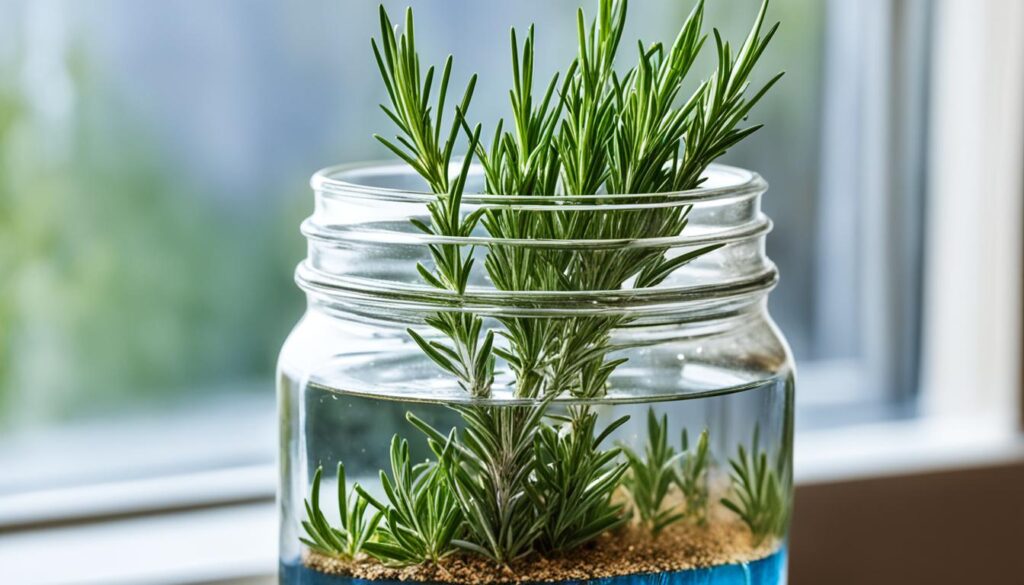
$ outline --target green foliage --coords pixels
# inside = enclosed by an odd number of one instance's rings
[[[347,491],[345,472],[343,464],[339,463],[337,471],[338,483],[338,499],[340,522],[338,527],[331,526],[321,510],[319,503],[319,494],[322,475],[322,467],[318,467],[313,478],[311,498],[304,501],[307,518],[302,524],[308,538],[302,537],[301,541],[314,550],[327,555],[352,560],[357,558],[363,550],[368,550],[370,538],[373,534],[381,518],[381,513],[373,514],[368,520],[366,516],[367,500],[358,484],[354,485],[352,492]]]
[[[601,0],[597,19],[587,28],[582,7],[577,13],[578,56],[570,67],[566,89],[562,93],[565,115],[555,142],[562,164],[561,181],[565,194],[593,194],[598,192],[607,177],[607,144],[615,130],[618,119],[612,89],[614,76],[613,65],[623,31],[627,5],[625,1]]]
[[[500,122],[490,152],[477,149],[485,171],[486,191],[514,198],[518,195],[594,194],[604,189],[619,193],[654,193],[678,187],[672,179],[686,125],[698,103],[695,97],[680,109],[672,104],[704,41],[700,33],[704,3],[698,3],[667,55],[660,43],[640,52],[640,64],[619,81],[612,67],[622,34],[626,11],[626,2],[602,0],[597,19],[587,28],[582,10],[578,14],[579,50],[561,85],[559,105],[552,105],[551,95],[558,83],[554,76],[536,107],[532,99],[534,38],[532,27],[521,57],[513,30],[513,86],[511,99],[516,131],[503,133]],[[602,396],[609,375],[621,361],[607,361],[610,331],[624,324],[622,319],[590,317],[544,321],[510,318],[501,319],[509,347],[496,350],[515,373],[520,396],[531,396],[548,392],[568,392],[581,398]],[[665,248],[578,252],[493,245],[484,264],[492,281],[499,290],[532,291],[616,290],[635,278],[634,287],[656,286],[679,267],[719,247],[710,246],[667,257]],[[492,237],[509,239],[602,240],[677,236],[686,226],[689,209],[669,206],[646,210],[612,210],[594,214],[573,211],[570,207],[541,212],[499,208],[486,212],[482,223]]]
[[[722,40],[718,29],[714,30],[717,60],[717,67],[714,74],[691,99],[696,101],[695,114],[689,118],[685,134],[685,148],[683,156],[673,165],[674,187],[680,189],[696,187],[702,182],[701,175],[710,163],[726,153],[729,149],[760,129],[761,125],[739,128],[740,124],[745,120],[752,109],[784,74],[779,72],[751,96],[747,97],[752,71],[778,29],[778,22],[765,34],[761,34],[768,7],[768,0],[764,0],[747,38],[734,57],[730,44]]]
[[[411,414],[410,421],[427,435],[432,450],[438,455],[451,448],[451,464],[445,466],[450,486],[463,512],[468,530],[467,538],[455,541],[456,545],[502,564],[531,552],[544,526],[543,512],[533,505],[530,482],[536,467],[533,446],[549,403],[545,402],[538,406],[455,406],[467,424],[461,433],[446,436]]]
[[[562,110],[562,100],[555,95],[558,74],[551,79],[542,98],[535,104],[533,96],[534,30],[531,26],[520,57],[515,28],[511,34],[513,85],[510,96],[514,125],[512,133],[503,131],[504,120],[498,122],[490,152],[478,147],[478,157],[484,170],[486,192],[513,197],[523,195],[554,195],[557,189],[560,165],[557,152],[551,144]],[[557,325],[554,320],[502,317],[503,335],[508,342],[508,349],[496,348],[496,353],[505,360],[515,375],[517,396],[534,397],[544,393],[549,344],[556,338]],[[497,289],[512,291],[539,290],[561,290],[556,252],[517,245],[491,245],[485,260],[485,269]],[[481,221],[491,237],[513,240],[555,239],[556,222],[539,220],[543,214],[554,220],[556,215],[497,206],[488,208]]]
[[[708,430],[703,430],[692,450],[686,429],[682,431],[681,450],[677,452],[669,443],[667,415],[663,415],[659,421],[651,408],[648,413],[648,436],[643,455],[628,449],[624,450],[629,466],[629,472],[622,483],[632,498],[634,511],[639,517],[640,522],[656,534],[669,525],[685,518],[698,525],[706,523],[708,500],[707,470],[709,463]],[[680,511],[679,505],[665,502],[673,486],[678,487],[685,507]]]
[[[559,74],[554,74],[541,98],[536,104],[533,95],[535,42],[533,25],[531,26],[520,54],[516,29],[511,30],[511,43],[513,86],[509,93],[514,124],[512,132],[504,131],[504,120],[498,121],[490,151],[481,146],[476,150],[484,172],[488,193],[511,195],[551,195],[556,192],[560,165],[557,150],[552,147],[551,142],[562,112],[562,101],[556,93]],[[499,218],[505,210],[492,210]],[[515,224],[509,224],[506,228],[514,228]]]
[[[702,525],[706,523],[708,500],[707,468],[709,463],[708,450],[708,432],[706,428],[700,435],[696,445],[691,452],[687,431],[683,429],[682,433],[681,448],[683,453],[682,462],[676,474],[676,482],[684,498],[686,505],[686,517],[697,524]]]
[[[404,32],[397,36],[385,11],[381,8],[381,42],[372,45],[392,105],[383,109],[400,130],[399,144],[383,141],[422,175],[436,193],[448,193],[440,215],[436,201],[431,210],[433,225],[415,224],[430,235],[466,235],[478,221],[477,212],[459,220],[458,199],[445,180],[458,126],[465,128],[484,169],[486,191],[507,196],[599,193],[603,189],[626,193],[651,193],[696,187],[708,164],[757,128],[737,128],[775,79],[747,100],[748,76],[776,30],[760,35],[768,2],[764,3],[747,39],[733,60],[730,47],[715,33],[719,59],[716,74],[679,107],[674,103],[706,39],[702,32],[704,4],[698,1],[671,47],[638,45],[638,65],[619,79],[613,67],[622,37],[628,3],[623,0],[601,0],[596,19],[588,26],[582,8],[577,15],[578,51],[560,87],[555,74],[539,101],[533,98],[535,40],[532,26],[521,53],[515,29],[511,37],[513,84],[510,94],[514,129],[505,132],[500,121],[489,151],[479,144],[479,125],[471,132],[465,117],[476,79],[472,79],[443,144],[441,115],[452,63],[450,56],[443,69],[437,105],[429,105],[434,68],[421,79],[411,11],[407,12]],[[515,372],[519,396],[532,397],[555,391],[589,399],[603,394],[609,375],[621,361],[607,361],[610,331],[624,324],[623,319],[592,317],[543,322],[512,317],[501,319],[508,347],[493,349]],[[635,287],[654,287],[681,266],[718,248],[711,246],[670,255],[667,249],[635,248],[578,253],[561,250],[537,250],[498,244],[490,246],[485,266],[497,289],[515,291],[616,290],[632,280]],[[673,206],[603,212],[595,218],[570,209],[546,212],[493,208],[483,212],[483,225],[494,239],[605,240],[677,236],[686,226],[689,208]],[[453,346],[426,342],[419,334],[410,333],[425,352],[476,396],[486,395],[492,376],[491,333],[480,343],[481,326],[472,317],[440,314],[428,323],[453,340]],[[436,271],[418,267],[426,283],[462,294],[473,262],[451,245],[431,246]]]
[[[443,369],[456,377],[463,388],[474,396],[481,397],[489,394],[494,375],[494,358],[491,351],[494,338],[493,332],[488,331],[481,342],[482,317],[468,312],[441,312],[426,318],[426,323],[443,334],[451,341],[451,345],[427,340],[411,328],[407,331],[424,353]],[[431,225],[412,218],[414,225],[429,235],[467,237],[479,219],[479,213],[461,218],[459,211],[461,201],[479,132],[479,127],[473,137],[468,154],[456,180],[449,185],[448,192],[427,205],[431,218]],[[454,244],[430,244],[429,249],[436,269],[432,272],[420,263],[416,265],[423,280],[436,288],[464,295],[474,262],[471,251],[464,255],[461,246]]]
[[[614,80],[612,93],[618,118],[618,123],[607,147],[609,163],[606,188],[612,193],[654,193],[679,189],[669,170],[678,157],[680,144],[684,137],[688,122],[704,89],[703,84],[682,107],[675,107],[676,98],[706,38],[701,31],[705,4],[702,0],[697,3],[670,49],[666,51],[660,42],[646,48],[638,42],[638,64],[620,81]]]
[[[378,510],[384,521],[378,529],[376,541],[365,543],[364,548],[369,554],[387,564],[402,566],[436,561],[454,552],[453,538],[457,536],[462,523],[462,516],[457,502],[447,483],[443,467],[449,459],[451,440],[441,449],[440,462],[425,462],[413,465],[410,458],[408,442],[396,435],[392,440],[390,452],[392,479],[384,471],[380,472],[381,483],[388,500],[387,504],[378,501],[359,487],[355,489]]]
[[[553,417],[559,424],[542,426],[535,443],[536,464],[533,490],[537,509],[544,511],[544,522],[540,539],[540,548],[560,552],[570,550],[595,538],[601,533],[615,528],[627,520],[622,504],[612,503],[612,497],[629,465],[619,460],[621,450],[617,448],[601,450],[600,446],[611,433],[627,421],[628,417],[619,418],[598,433],[596,428],[598,416],[587,407],[571,407],[573,415]]]
[[[755,543],[760,543],[769,537],[780,537],[784,535],[788,519],[787,487],[780,478],[779,473],[769,465],[767,452],[761,451],[759,445],[758,429],[755,429],[750,453],[742,445],[738,445],[736,458],[730,459],[732,489],[733,497],[720,499],[723,505],[738,515],[749,528],[754,537]]]
[[[464,237],[469,235],[479,220],[479,213],[463,217],[459,211],[473,154],[479,142],[479,126],[473,131],[468,153],[454,182],[449,179],[450,164],[457,137],[472,98],[476,77],[471,78],[448,130],[442,135],[444,111],[453,59],[448,56],[442,72],[435,107],[430,105],[435,69],[431,66],[422,77],[419,58],[415,45],[414,23],[411,8],[406,11],[404,31],[399,37],[382,5],[380,11],[381,40],[370,42],[392,106],[380,106],[401,132],[395,143],[377,135],[378,139],[419,173],[438,197],[427,205],[431,220],[430,225],[415,218],[411,220],[416,227],[431,236]],[[443,369],[456,377],[462,387],[474,396],[486,396],[493,381],[494,358],[491,353],[494,333],[488,332],[480,342],[482,320],[476,315],[459,312],[441,312],[427,319],[426,323],[450,339],[451,345],[428,340],[410,328],[409,333],[422,350]],[[433,271],[418,263],[417,268],[424,281],[436,288],[463,295],[474,263],[471,252],[464,254],[461,246],[453,244],[433,244],[429,248],[435,267]]]
[[[702,32],[704,2],[699,0],[671,46],[638,44],[638,64],[620,77],[613,68],[624,31],[626,0],[600,0],[597,16],[589,26],[581,9],[577,19],[578,53],[562,77],[553,75],[539,99],[533,97],[535,42],[532,26],[521,49],[516,31],[512,30],[512,124],[499,121],[488,149],[480,142],[480,129],[465,120],[477,77],[471,79],[448,127],[441,121],[453,62],[449,55],[441,71],[436,102],[431,105],[435,68],[422,75],[410,10],[400,36],[381,7],[381,38],[371,43],[391,104],[381,107],[400,133],[394,140],[376,137],[420,174],[437,196],[427,207],[431,223],[414,218],[413,225],[430,236],[468,237],[479,223],[495,240],[627,240],[678,236],[686,228],[690,208],[674,205],[582,212],[566,200],[541,211],[495,205],[463,216],[460,209],[469,167],[475,154],[483,167],[486,192],[507,197],[592,195],[608,192],[643,195],[645,202],[659,202],[658,193],[697,187],[708,164],[758,128],[739,126],[777,77],[748,99],[748,76],[776,30],[761,35],[767,2],[763,4],[750,35],[735,56],[715,31],[718,64],[714,75],[680,105],[677,98],[707,37]],[[515,376],[515,396],[541,400],[531,406],[476,404],[454,406],[465,426],[446,435],[410,414],[409,420],[425,434],[438,462],[411,466],[405,441],[392,441],[392,481],[382,472],[388,504],[370,500],[385,516],[377,540],[365,544],[367,552],[388,563],[404,564],[434,561],[458,547],[504,564],[533,551],[568,551],[621,524],[628,517],[612,497],[619,484],[628,488],[638,519],[656,533],[687,515],[702,523],[707,509],[707,431],[691,452],[684,432],[681,453],[668,444],[668,421],[649,412],[645,453],[600,446],[625,418],[598,431],[596,414],[586,405],[571,406],[566,416],[548,415],[550,401],[563,394],[586,400],[604,396],[612,372],[625,361],[611,357],[611,331],[630,322],[624,317],[593,316],[546,319],[498,316],[504,343],[496,346],[493,331],[484,332],[481,318],[469,312],[449,311],[429,316],[427,323],[449,340],[445,343],[408,331],[425,354],[476,399],[490,396],[496,356],[503,358]],[[680,249],[626,246],[582,251],[490,244],[484,266],[496,289],[508,291],[588,291],[655,287],[684,265],[719,248]],[[447,243],[429,245],[434,268],[416,265],[425,284],[463,296],[473,267],[472,252]],[[460,128],[469,136],[469,151],[455,180],[450,179],[451,158]],[[685,513],[665,500],[674,485],[686,499]]]
[[[679,453],[669,444],[667,415],[663,415],[659,421],[652,408],[648,413],[648,436],[643,455],[628,448],[623,449],[629,465],[629,473],[624,477],[623,485],[630,494],[634,511],[639,517],[640,522],[656,535],[667,526],[683,518],[684,514],[678,511],[678,506],[666,505],[665,499],[677,478],[676,469],[677,462],[683,454]]]
[[[370,42],[392,106],[380,106],[385,114],[393,121],[400,131],[394,142],[377,135],[375,137],[425,178],[435,193],[449,192],[449,167],[462,119],[470,104],[476,81],[475,75],[470,79],[460,104],[456,109],[454,121],[443,135],[443,118],[453,60],[449,54],[442,70],[435,107],[431,109],[430,102],[435,71],[434,67],[428,68],[425,75],[421,75],[420,63],[415,44],[414,22],[411,7],[406,10],[404,32],[398,37],[383,5],[379,8],[381,37],[379,46],[375,39]]]

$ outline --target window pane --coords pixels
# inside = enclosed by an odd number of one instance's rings
[[[273,459],[273,369],[277,350],[305,303],[290,277],[305,248],[297,227],[311,205],[306,180],[314,169],[337,162],[388,157],[370,134],[392,132],[376,105],[383,97],[368,44],[376,22],[376,3],[327,0],[293,3],[226,0],[214,3],[117,0],[94,2],[5,0],[0,21],[0,274],[0,463],[21,462],[20,471],[0,478],[0,493],[43,479],[53,484]],[[838,244],[858,238],[820,232],[821,218],[851,210],[846,228],[858,230],[858,203],[823,196],[825,158],[843,139],[825,124],[826,96],[846,87],[823,73],[832,44],[830,12],[846,2],[776,0],[771,15],[785,25],[765,57],[759,81],[784,68],[789,74],[751,116],[766,127],[725,160],[758,170],[773,185],[764,205],[777,224],[768,249],[784,276],[772,299],[772,310],[803,367],[857,359],[864,342],[859,316],[865,305],[858,288],[858,253]],[[487,3],[460,0],[418,6],[418,36],[426,58],[439,61],[449,52],[456,54],[455,86],[475,71],[482,75],[472,114],[490,125],[507,109],[507,27],[538,22],[540,76],[564,67],[574,54],[574,12],[571,6],[539,0]],[[633,3],[627,38],[670,41],[689,8],[688,3],[659,0]],[[726,36],[740,42],[759,3],[755,0],[710,2],[708,20],[721,25]],[[823,308],[846,298],[851,306],[833,328],[823,326]],[[845,252],[832,261],[821,254],[836,247]],[[831,390],[820,383],[803,391],[828,394]],[[401,10],[405,2],[387,1],[388,9]]]

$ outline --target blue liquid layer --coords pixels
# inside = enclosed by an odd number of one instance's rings
[[[745,564],[733,564],[704,568],[662,573],[629,575],[594,579],[582,581],[575,580],[553,582],[559,585],[786,585],[786,549],[783,548],[768,557]],[[281,562],[279,570],[280,585],[410,585],[409,581],[381,580],[368,580],[321,573],[296,562],[289,563]]]

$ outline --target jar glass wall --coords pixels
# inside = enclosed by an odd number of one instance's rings
[[[314,176],[315,212],[302,226],[310,249],[295,278],[308,297],[308,310],[285,344],[279,363],[281,580],[285,583],[349,583],[355,578],[433,582],[542,581],[650,575],[654,582],[668,574],[677,583],[784,583],[786,533],[790,508],[794,370],[787,345],[766,311],[766,299],[778,276],[763,250],[770,223],[759,209],[766,185],[755,173],[714,165],[701,189],[679,193],[545,197],[466,195],[460,208],[466,215],[481,209],[560,222],[650,221],[670,211],[688,222],[680,235],[634,239],[541,240],[491,238],[482,227],[460,239],[423,234],[410,219],[428,220],[425,207],[435,196],[415,191],[420,181],[400,164],[328,168]],[[495,534],[491,543],[473,531],[473,506],[495,494],[477,494],[471,477],[440,507],[452,510],[454,541],[464,543],[430,562],[381,562],[374,553],[332,554],[319,523],[336,526],[338,541],[346,541],[344,515],[352,516],[350,501],[339,502],[338,486],[358,483],[366,497],[363,524],[369,543],[389,539],[371,526],[376,503],[386,508],[398,484],[395,455],[441,468],[446,453],[453,453],[448,469],[472,469],[474,436],[482,449],[501,452],[506,443],[491,445],[473,432],[482,417],[509,430],[494,441],[529,445],[506,462],[498,476],[525,464],[522,498],[496,499],[529,536]],[[501,290],[484,269],[473,270],[463,295],[428,286],[416,264],[431,265],[431,246],[446,246],[473,257],[478,268],[496,256],[561,266],[602,266],[621,273],[592,275],[592,287],[576,290]],[[478,319],[482,331],[494,331],[498,358],[487,396],[476,395],[428,354],[432,342],[445,343],[428,321],[439,316]],[[574,456],[567,439],[588,424],[593,451],[607,454],[593,478],[614,483],[603,509],[612,522],[600,525],[601,514],[553,518],[552,510],[575,510],[575,493],[551,494],[547,484],[571,484],[573,476],[559,464]],[[563,352],[576,351],[596,365],[589,369],[549,360],[531,369],[515,363],[506,347],[510,327],[547,331]],[[658,278],[629,270],[648,254],[693,258]],[[412,487],[432,472],[430,465],[413,472]],[[593,536],[580,543],[591,519]]]

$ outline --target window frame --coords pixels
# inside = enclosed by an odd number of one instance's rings
[[[928,0],[853,2],[829,0],[826,12],[822,135],[822,169],[820,175],[815,288],[814,338],[823,353],[849,356],[798,362],[804,392],[797,405],[808,419],[838,420],[837,411],[860,411],[860,418],[881,416],[887,409],[900,417],[912,412],[919,385],[923,230],[922,211],[925,207],[928,92],[924,89],[931,76],[930,40],[933,12]],[[832,270],[834,264],[855,267],[851,270]]]
[[[929,198],[925,266],[923,382],[923,412],[929,416],[947,417],[990,414],[1002,425],[1015,428],[1020,408],[1022,281],[1024,250],[1021,242],[1024,190],[1024,60],[1024,5],[994,0],[972,3],[943,0],[940,7],[934,51],[938,68],[931,90],[935,97],[930,119],[934,134],[929,155]],[[965,196],[983,196],[982,204],[960,205]]]
[[[980,464],[1019,464],[1024,461],[1024,393],[1022,389],[1024,256],[1020,230],[1024,220],[1022,166],[1024,145],[1024,4],[987,0],[971,3],[943,0],[936,4],[931,39],[931,74],[924,97],[928,101],[927,176],[912,178],[924,185],[925,209],[921,319],[920,404],[919,416],[906,420],[803,432],[797,435],[796,476],[799,487],[856,480],[915,471],[974,468]],[[57,542],[73,542],[76,537],[125,546],[131,535],[151,531],[172,520],[183,527],[163,543],[163,561],[119,579],[167,581],[178,555],[197,547],[195,537],[210,526],[210,518],[225,529],[222,541],[242,544],[220,550],[221,555],[203,565],[204,577],[193,571],[192,579],[223,579],[266,574],[273,570],[272,543],[274,465],[250,467],[248,484],[258,487],[247,496],[211,499],[198,490],[195,476],[106,486],[106,512],[76,517],[69,513],[42,521],[28,519],[0,530],[0,566],[36,569]],[[914,156],[905,153],[880,162],[890,171],[864,179],[866,185],[883,185],[874,195],[877,204],[893,187],[892,167]],[[137,506],[128,516],[117,514],[118,502],[132,501],[132,493],[159,497]],[[44,509],[76,497],[76,489],[68,489],[39,504]],[[176,507],[156,505],[177,493],[199,496]],[[985,196],[982,205],[961,206],[965,192]],[[239,547],[258,542],[258,560]],[[228,469],[212,485],[237,480]],[[900,2],[881,0],[863,4],[892,8]],[[75,567],[76,579],[96,579]],[[132,556],[131,546],[115,550],[122,556]],[[19,541],[16,554],[3,543]],[[884,118],[899,117],[897,107]]]

